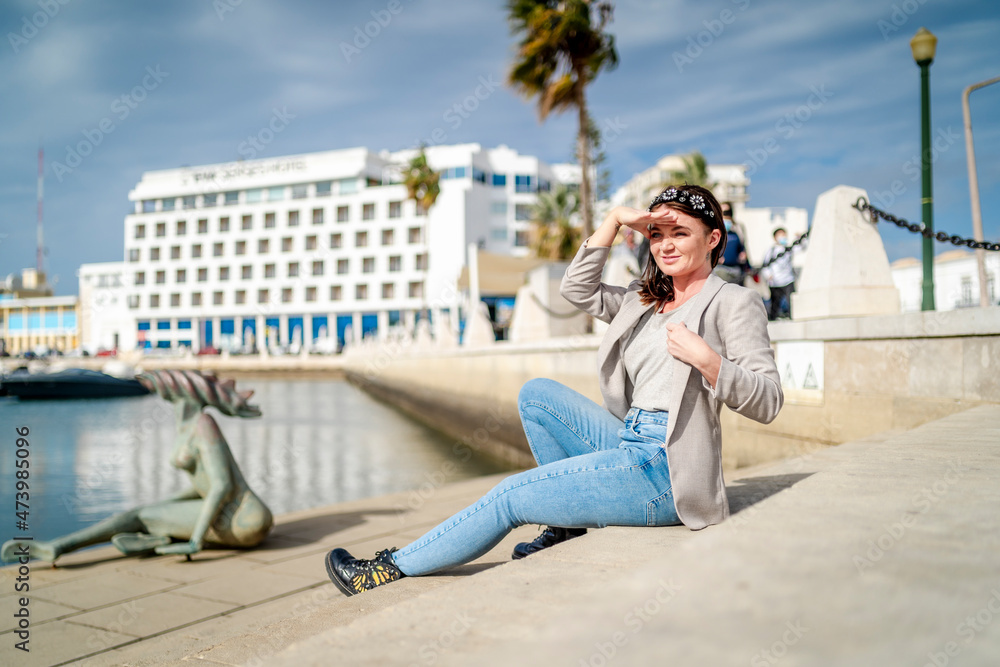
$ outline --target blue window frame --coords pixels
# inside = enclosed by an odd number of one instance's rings
[[[288,321],[288,330],[289,342],[298,340],[296,333],[296,327],[298,330],[298,335],[301,336],[302,342],[307,342],[305,337],[306,333],[304,327],[304,318],[301,316],[289,316]]]
[[[390,326],[396,325],[400,322],[401,318],[401,310],[392,310],[388,312],[388,322]]]
[[[137,329],[140,331],[146,331],[150,330],[150,321],[137,321]]]
[[[530,175],[515,175],[515,192],[533,192],[533,184],[534,178]]]
[[[214,328],[212,320],[203,320],[201,324],[203,331],[203,336],[202,338],[204,346],[211,346],[214,338]]]
[[[220,335],[231,335],[235,333],[235,320],[231,318],[226,319],[222,319],[220,322]]]
[[[166,340],[160,340],[162,341],[157,341],[156,346],[156,348],[161,349],[168,349],[172,346],[171,345],[170,341]]]
[[[256,319],[243,319],[243,329],[242,333],[244,345],[249,345],[252,339],[256,345],[257,340],[256,329]]]
[[[314,315],[312,318],[311,335],[313,340],[319,338],[323,335],[329,335],[328,320],[327,316],[320,316]]]
[[[171,330],[171,324],[170,320],[159,320],[156,324],[156,330]]]
[[[183,330],[188,329],[186,330],[192,329],[192,324],[191,320],[179,320],[177,323],[177,329]]]
[[[495,187],[506,187],[506,175],[502,174],[494,173],[492,176],[492,185]]]
[[[377,315],[376,313],[364,313],[361,318],[362,338],[366,335],[373,332],[377,332],[378,328]]]
[[[338,315],[336,319],[337,333],[338,340],[341,347],[346,343],[346,329],[352,325],[352,315]]]
[[[473,166],[472,170],[473,180],[485,184],[487,181],[487,176],[486,172]]]

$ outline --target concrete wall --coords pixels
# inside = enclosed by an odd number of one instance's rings
[[[724,463],[728,469],[804,454],[820,448],[892,429],[903,430],[984,403],[1000,403],[1000,307],[985,309],[774,323],[769,328],[786,392],[785,408],[771,425],[762,425],[723,409]],[[481,350],[420,351],[404,346],[356,351],[345,358],[345,373],[352,382],[475,448],[517,463],[532,464],[516,410],[516,395],[526,379],[549,376],[600,402],[596,372],[596,352],[600,336],[589,335],[530,344],[499,343]]]

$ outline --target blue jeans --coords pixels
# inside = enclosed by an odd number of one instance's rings
[[[674,504],[665,449],[667,413],[631,409],[623,422],[595,402],[555,381],[535,378],[524,385],[518,398],[519,415],[538,467],[508,477],[476,502],[393,554],[396,565],[406,575],[415,576],[431,573],[474,560],[495,546],[514,528],[528,523],[574,528],[604,527],[608,525],[659,526],[680,524]]]

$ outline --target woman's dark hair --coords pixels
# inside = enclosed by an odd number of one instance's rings
[[[670,208],[701,220],[710,234],[713,229],[720,229],[721,241],[711,250],[711,264],[713,268],[718,264],[724,252],[728,236],[725,228],[720,204],[711,191],[700,186],[684,184],[668,186],[654,199],[648,210],[662,204]],[[662,273],[651,255],[647,261],[645,269],[641,277],[642,286],[639,292],[640,302],[644,305],[655,303],[659,306],[673,301],[675,296],[672,278]]]

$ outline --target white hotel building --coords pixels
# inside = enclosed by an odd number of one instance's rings
[[[125,277],[128,311],[135,320],[137,344],[149,348],[258,347],[266,334],[269,346],[286,346],[334,335],[343,342],[349,327],[354,335],[381,334],[397,323],[411,328],[426,309],[432,319],[445,316],[457,330],[466,305],[453,287],[465,263],[469,243],[494,253],[527,255],[528,216],[537,192],[575,171],[524,156],[505,146],[485,150],[476,144],[429,147],[426,151],[430,165],[441,173],[441,193],[429,213],[419,211],[400,182],[399,167],[414,155],[414,150],[375,153],[359,148],[148,172],[128,195],[135,211],[125,217]]]

